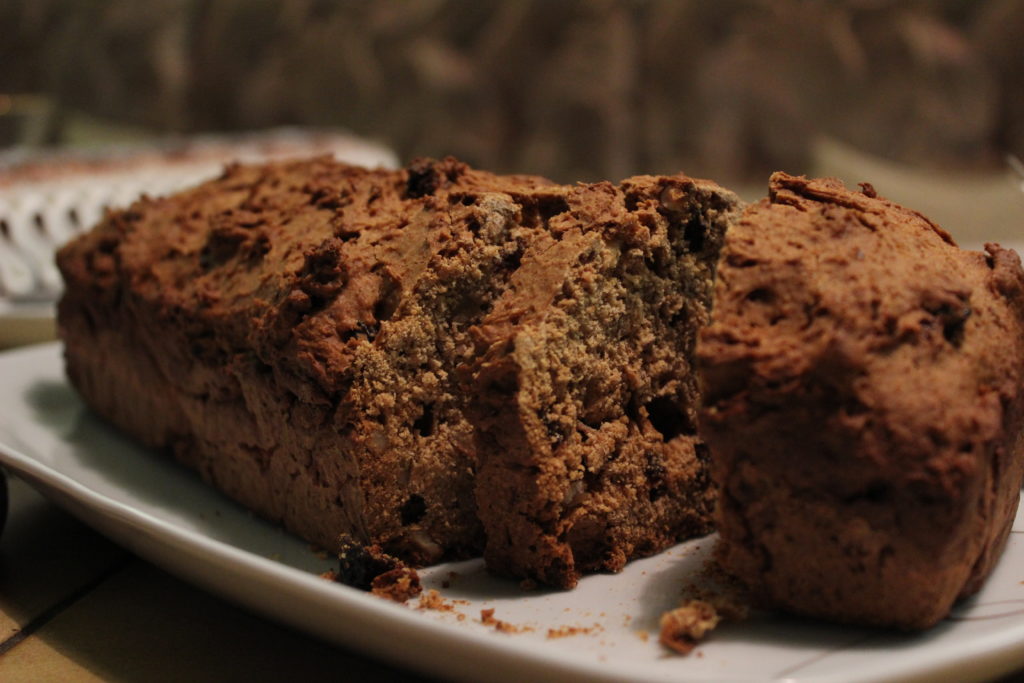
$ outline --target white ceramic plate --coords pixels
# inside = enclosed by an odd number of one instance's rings
[[[681,545],[660,556],[632,563],[622,574],[588,576],[571,592],[522,591],[516,584],[488,577],[479,560],[445,565],[423,572],[425,586],[438,589],[455,611],[438,612],[397,605],[316,576],[333,565],[298,540],[256,518],[201,483],[192,473],[125,440],[90,414],[63,378],[59,344],[51,344],[0,354],[0,462],[74,514],[139,555],[211,591],[318,636],[434,675],[471,680],[759,680],[770,679],[868,681],[907,679],[940,675],[947,680],[974,680],[992,677],[1024,665],[1024,521],[1019,515],[1004,558],[980,595],[957,608],[953,617],[925,634],[909,635],[835,626],[763,613],[741,623],[722,626],[688,658],[668,654],[656,643],[659,614],[677,605],[683,586],[697,574],[712,544],[711,537]],[[480,610],[492,608],[497,619],[531,630],[506,634],[480,623]],[[548,639],[548,628],[581,627],[584,633]]]

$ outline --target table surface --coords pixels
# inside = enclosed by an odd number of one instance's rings
[[[417,676],[269,621],[184,582],[124,550],[53,505],[20,480],[8,476],[10,505],[8,519],[0,543],[0,681],[174,680],[234,680],[339,679],[379,682],[417,680]]]

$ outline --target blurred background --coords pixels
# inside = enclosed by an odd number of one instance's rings
[[[61,289],[52,254],[59,244],[93,224],[105,206],[124,205],[140,192],[161,193],[210,175],[227,159],[279,150],[292,153],[332,152],[363,163],[397,165],[419,155],[453,155],[491,171],[541,174],[562,182],[681,171],[714,179],[753,201],[764,195],[770,172],[838,176],[850,185],[869,180],[881,194],[932,217],[969,248],[990,240],[1024,248],[1024,113],[1024,0],[0,0],[0,349],[54,337],[53,304]],[[289,636],[217,611],[203,596],[137,564],[120,581],[109,581],[70,611],[72,630],[45,629],[15,650],[29,660],[26,679],[61,680],[60,671],[122,672],[126,650],[157,666],[199,662],[209,668],[208,628],[286,647],[282,666],[352,669],[352,660],[290,644]],[[29,584],[8,567],[6,596],[29,596],[40,604],[76,590],[81,576],[94,576],[111,555],[124,566],[123,550],[100,545],[80,527],[60,521],[29,524],[27,488],[19,482],[11,497],[17,500],[4,544]],[[205,629],[175,628],[168,639],[149,639],[137,603],[164,595],[171,625],[202,621]],[[248,671],[266,661],[218,649],[216,661]],[[45,564],[32,549],[47,538]]]
[[[764,195],[770,172],[838,176],[850,185],[867,180],[882,194],[930,216],[971,249],[988,240],[1024,247],[1024,147],[1024,0],[71,0],[0,0],[0,349],[54,337],[53,306],[62,284],[52,262],[56,246],[94,223],[105,206],[123,205],[143,191],[160,194],[215,173],[226,159],[278,152],[331,152],[362,163],[396,165],[419,155],[454,155],[489,170],[539,174],[565,182],[678,171],[714,179],[753,201]],[[21,680],[62,680],[124,675],[126,659],[166,676],[184,663],[207,672],[229,667],[237,680],[267,663],[252,643],[271,643],[280,671],[355,671],[354,677],[383,678],[377,667],[279,631],[245,613],[233,611],[139,563],[129,565],[122,551],[66,520],[16,482],[5,545],[0,625],[38,623],[22,603],[62,616],[7,655],[7,662],[26,662]],[[161,637],[154,639],[140,602],[150,603],[159,596]],[[82,582],[100,589],[74,604],[59,595],[82,596]],[[109,566],[130,568],[109,582]],[[234,641],[249,649],[231,654]]]
[[[971,244],[985,239],[1024,240],[1024,196],[1008,155],[1024,156],[1024,3],[1017,0],[840,0],[562,0],[354,0],[349,2],[229,0],[0,0],[0,145],[26,150],[47,146],[92,146],[200,133],[260,130],[283,125],[346,129],[392,148],[403,162],[417,155],[453,155],[492,171],[537,173],[564,182],[683,170],[737,188],[750,199],[762,195],[770,171],[838,175],[849,182],[871,180],[881,193],[922,210]]]

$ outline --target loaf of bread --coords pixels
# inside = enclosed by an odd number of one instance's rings
[[[737,201],[730,192],[683,176],[634,178],[621,184],[560,186],[536,177],[490,175],[453,160],[416,162],[403,171],[366,170],[325,159],[228,168],[220,178],[167,198],[143,199],[124,211],[110,213],[95,229],[65,247],[57,258],[68,287],[58,310],[69,378],[96,412],[144,443],[170,452],[234,499],[318,545],[332,550],[342,534],[419,565],[481,553],[486,541],[492,570],[568,587],[581,570],[621,567],[623,562],[709,528],[712,491],[696,426],[692,355],[696,330],[706,319],[717,252]]]
[[[720,488],[718,559],[724,568],[745,582],[766,605],[835,620],[907,628],[924,628],[944,617],[956,599],[976,592],[994,565],[1008,536],[1018,501],[1024,463],[1024,276],[1017,253],[989,244],[984,253],[961,251],[944,231],[920,215],[878,197],[869,185],[855,193],[833,180],[809,180],[778,173],[771,178],[769,198],[749,207],[729,233],[718,270],[713,323],[703,331],[697,355],[705,398],[699,425],[713,455],[713,475]]]

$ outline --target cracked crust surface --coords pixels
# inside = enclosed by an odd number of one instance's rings
[[[721,490],[718,557],[725,569],[744,580],[766,604],[835,620],[911,628],[927,627],[946,615],[954,601],[977,590],[998,557],[1010,529],[1019,496],[1024,453],[1024,278],[1017,253],[988,244],[984,253],[960,251],[945,232],[920,215],[878,197],[869,185],[853,192],[831,179],[811,180],[779,173],[771,177],[770,198],[750,207],[729,234],[719,267],[713,323],[703,332],[697,356],[705,394],[700,427],[713,452],[713,474]]]
[[[68,286],[59,311],[69,376],[96,411],[146,443],[169,451],[231,496],[320,546],[333,549],[342,531],[417,564],[479,553],[484,535],[474,505],[472,427],[463,416],[452,370],[472,352],[465,329],[500,291],[530,231],[515,224],[517,205],[503,191],[546,186],[542,178],[492,176],[451,160],[416,163],[402,171],[371,171],[325,159],[228,168],[221,178],[171,197],[141,200],[125,211],[112,213],[91,232],[62,250],[58,260]]]

